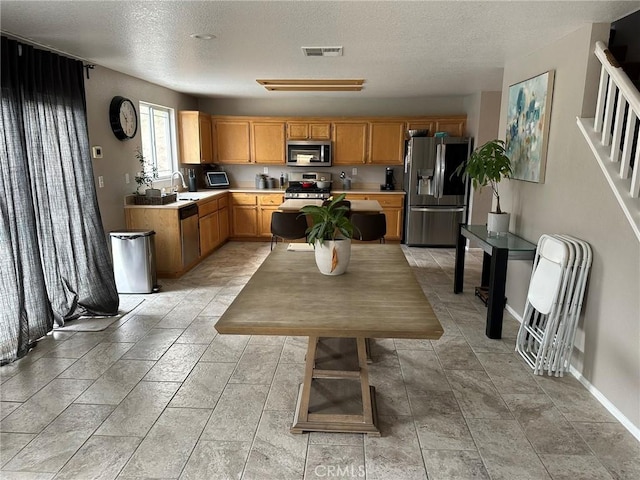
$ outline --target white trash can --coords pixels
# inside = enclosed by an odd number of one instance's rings
[[[110,232],[115,281],[118,293],[149,293],[157,291],[157,281],[156,272],[154,230],[122,230]]]

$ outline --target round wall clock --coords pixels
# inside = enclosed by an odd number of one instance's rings
[[[110,104],[109,115],[111,127],[114,134],[119,140],[125,140],[133,138],[137,132],[138,126],[138,119],[135,106],[131,100],[121,96],[114,96]]]

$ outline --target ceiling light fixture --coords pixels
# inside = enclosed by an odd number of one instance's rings
[[[256,82],[265,87],[269,91],[361,91],[363,87],[364,79],[273,79],[269,80],[263,79],[257,79]]]
[[[204,40],[209,40],[214,39],[217,37],[215,35],[206,33],[202,33],[204,34],[191,34],[190,37],[195,39]]]

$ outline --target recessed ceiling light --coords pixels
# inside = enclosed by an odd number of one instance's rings
[[[211,34],[204,33],[202,34],[191,34],[190,37],[195,39],[204,40],[210,40],[216,38],[215,35]]]

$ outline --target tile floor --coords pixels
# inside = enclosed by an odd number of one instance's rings
[[[513,350],[518,324],[507,314],[503,340],[488,340],[484,334],[484,306],[470,293],[480,277],[481,251],[467,255],[466,294],[452,295],[453,250],[405,248],[406,255],[446,331],[439,341],[385,339],[374,341],[371,383],[377,387],[382,438],[372,438],[357,434],[290,434],[297,386],[302,377],[306,345],[304,337],[217,336],[213,325],[269,252],[268,243],[229,243],[180,280],[164,281],[161,293],[141,296],[144,300],[135,310],[101,332],[56,332],[46,337],[26,358],[1,368],[0,479],[261,479],[365,478],[372,480],[432,479],[578,480],[582,479],[640,479],[640,445],[571,375],[563,378],[534,377]]]

